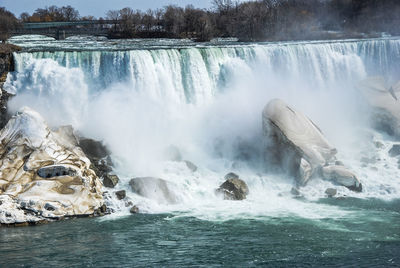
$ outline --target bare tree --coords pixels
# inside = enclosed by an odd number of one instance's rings
[[[2,7],[0,7],[0,39],[3,43],[4,42],[9,38],[11,32],[18,27],[18,22],[15,16],[9,11]]]
[[[78,20],[80,16],[79,15],[79,11],[69,5],[68,6],[64,6],[59,9],[59,11],[63,20],[70,21],[74,21]]]
[[[20,20],[20,21],[24,22],[28,22],[30,18],[30,17],[29,13],[25,12],[24,12],[22,13],[21,13],[19,18]]]

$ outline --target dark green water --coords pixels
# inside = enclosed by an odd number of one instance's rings
[[[400,266],[400,201],[385,202],[377,200],[365,200],[349,199],[345,200],[325,199],[320,203],[340,205],[343,210],[353,211],[352,216],[338,219],[325,219],[315,220],[289,217],[283,218],[260,217],[259,219],[242,219],[219,222],[205,221],[190,217],[175,217],[171,215],[153,215],[139,214],[112,220],[102,219],[77,219],[38,226],[18,228],[0,228],[0,267],[150,267],[154,266],[173,267],[251,267],[258,266],[281,267],[393,267]]]

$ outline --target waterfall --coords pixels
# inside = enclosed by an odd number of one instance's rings
[[[19,73],[34,59],[52,59],[62,66],[69,68],[78,68],[82,70],[93,91],[106,88],[117,82],[125,83],[138,92],[145,91],[147,95],[165,100],[178,102],[203,103],[208,101],[220,91],[227,87],[232,79],[246,72],[253,72],[256,68],[259,75],[276,77],[280,76],[289,77],[296,81],[300,79],[307,82],[311,86],[322,89],[337,83],[337,81],[345,81],[361,79],[366,75],[382,75],[391,76],[398,75],[400,68],[400,41],[396,39],[380,39],[376,40],[336,42],[294,43],[246,45],[237,46],[166,49],[115,51],[46,51],[15,53],[16,68]]]
[[[382,75],[390,83],[400,78],[400,38],[387,39],[245,44],[218,46],[194,46],[148,49],[142,47],[129,50],[68,50],[20,52],[15,54],[16,71],[8,76],[5,89],[18,94],[8,105],[13,112],[25,104],[40,112],[51,125],[71,124],[83,135],[102,140],[111,148],[117,171],[122,179],[121,188],[126,187],[130,176],[161,176],[175,182],[180,192],[182,202],[193,209],[206,198],[208,205],[213,206],[213,191],[221,182],[224,173],[231,170],[238,170],[247,176],[249,185],[254,194],[253,201],[260,205],[253,213],[264,212],[264,196],[266,192],[276,199],[279,192],[290,191],[291,184],[282,179],[276,184],[276,178],[259,175],[262,143],[261,112],[265,104],[272,98],[281,98],[306,114],[318,125],[349,162],[354,163],[361,149],[350,144],[355,140],[360,140],[357,130],[367,127],[365,115],[359,102],[360,97],[355,87],[358,82],[368,76]],[[196,163],[200,168],[197,174],[190,174],[184,165],[160,162],[163,149],[172,144],[178,146],[185,158]],[[373,196],[382,194],[379,190],[381,173],[366,173],[358,163],[353,168],[363,175],[362,179],[367,180],[364,195]],[[310,185],[310,196],[325,192],[314,190],[328,187],[330,182],[324,182],[320,186]],[[151,211],[164,211],[156,205],[143,200],[142,207]],[[296,213],[303,213],[296,200],[289,202],[293,208],[282,206]],[[389,184],[393,184],[391,175],[387,175],[384,180]],[[313,206],[307,207],[304,213],[313,214]],[[398,196],[398,190],[391,190],[391,196]],[[248,208],[246,202],[242,207],[245,212]],[[393,189],[400,189],[400,185],[396,184]],[[344,189],[346,195],[353,195]]]

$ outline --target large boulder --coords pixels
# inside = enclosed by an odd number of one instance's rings
[[[24,108],[11,118],[5,127],[0,132],[0,224],[16,224],[26,222],[36,222],[49,219],[59,219],[63,217],[74,216],[92,215],[101,211],[103,206],[102,185],[95,173],[90,168],[90,162],[81,149],[67,140],[68,133],[64,133],[61,129],[52,132],[40,115],[29,108]]]
[[[106,178],[113,169],[113,164],[110,156],[111,154],[110,150],[100,141],[82,137],[80,137],[78,143],[81,148],[87,157],[88,157],[92,164],[91,169],[93,169],[98,177],[103,178],[107,180]]]
[[[263,126],[264,132],[269,138],[268,151],[270,158],[274,158],[272,162],[280,165],[284,164],[284,169],[288,170],[292,175],[296,176],[300,184],[304,185],[309,179],[318,166],[322,166],[335,161],[335,155],[337,151],[327,140],[317,126],[308,118],[303,114],[290,107],[280,99],[274,99],[267,104],[263,111]]]
[[[263,127],[265,135],[268,137],[266,151],[268,164],[273,165],[295,177],[298,185],[303,186],[313,177],[317,176],[321,176],[338,184],[355,189],[359,189],[356,181],[359,182],[357,178],[349,176],[349,173],[353,174],[344,167],[335,166],[333,174],[331,174],[329,169],[325,172],[321,172],[322,168],[335,165],[337,150],[330,144],[321,131],[310,119],[300,112],[290,107],[280,99],[274,99],[267,104],[263,111]],[[349,181],[354,182],[351,185]]]
[[[370,77],[359,83],[359,88],[364,98],[371,109],[371,121],[374,127],[377,129],[395,137],[400,138],[400,80],[397,84],[391,85],[387,85],[384,78],[379,76],[377,77]]]
[[[390,150],[389,151],[389,155],[392,157],[396,157],[400,155],[400,144],[394,144]]]
[[[362,192],[362,185],[360,181],[355,174],[343,166],[331,165],[333,166],[326,166],[322,168],[322,175],[325,179],[330,180],[337,184],[344,186],[345,186],[351,190],[358,192]]]
[[[224,199],[229,200],[242,200],[246,199],[247,195],[249,194],[249,190],[247,185],[243,180],[239,179],[239,176],[234,173],[228,173],[225,177],[226,181],[222,184],[220,186],[217,190],[217,193],[222,193],[224,197]]]
[[[113,188],[117,185],[119,181],[119,177],[117,175],[113,175],[108,174],[104,175],[103,180],[103,184],[104,186],[109,188]]]
[[[167,181],[159,178],[147,177],[138,177],[130,180],[129,184],[134,192],[139,195],[147,198],[155,200],[159,203],[174,204],[178,202],[178,199],[173,190],[175,188],[173,183]]]
[[[110,151],[108,149],[102,142],[91,139],[85,138],[83,138],[79,140],[79,145],[88,157],[91,158],[101,159],[106,157],[110,155]]]

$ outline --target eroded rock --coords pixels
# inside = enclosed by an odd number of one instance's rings
[[[355,175],[343,166],[336,165],[334,163],[343,164],[335,159],[337,151],[327,140],[321,131],[311,120],[301,113],[290,107],[280,99],[274,99],[267,104],[263,111],[263,127],[268,143],[266,150],[268,165],[276,165],[280,170],[288,173],[295,178],[299,186],[304,186],[311,178],[321,176],[326,179],[332,180],[336,183],[357,191],[361,190],[361,184]]]
[[[118,200],[121,200],[125,198],[126,196],[126,192],[125,190],[122,190],[115,192],[115,196],[116,195]]]
[[[113,188],[117,185],[119,181],[119,177],[116,175],[114,175],[106,174],[103,179],[103,184],[104,186],[109,188]]]
[[[337,190],[333,188],[330,188],[326,189],[325,193],[326,193],[328,197],[332,197],[336,195],[337,194]]]
[[[220,186],[216,191],[223,194],[225,200],[242,200],[246,199],[247,194],[248,196],[249,190],[247,184],[242,180],[238,178],[229,178],[222,184]],[[231,173],[229,174],[233,174],[235,173]]]
[[[335,155],[337,151],[326,139],[320,130],[311,120],[301,113],[295,110],[279,99],[274,99],[267,104],[263,111],[263,127],[265,135],[269,138],[269,145],[267,149],[271,162],[276,164],[283,169],[288,171],[291,175],[295,176],[299,183],[305,185],[314,173],[317,167],[325,165],[335,160]]]
[[[325,179],[330,180],[336,184],[345,186],[351,190],[358,192],[362,192],[362,185],[361,183],[354,173],[353,173],[343,166],[327,166],[322,168],[322,174]]]
[[[139,213],[139,209],[136,205],[130,208],[130,212],[131,214],[135,214]]]
[[[389,154],[391,157],[395,157],[400,155],[400,144],[394,144],[390,150],[389,149]]]
[[[79,140],[79,145],[88,157],[91,158],[101,159],[106,157],[110,155],[110,151],[108,149],[102,142],[91,139],[85,138],[83,138]]]
[[[64,139],[59,132],[52,132],[40,115],[29,108],[23,108],[14,116],[10,120],[0,133],[0,198],[1,202],[0,209],[0,223],[11,224],[26,222],[37,222],[49,219],[58,219],[63,217],[74,216],[93,215],[103,205],[102,186],[94,171],[90,169],[90,162],[80,148]]]
[[[178,198],[173,191],[174,187],[174,184],[165,180],[159,178],[149,177],[138,177],[132,179],[129,183],[133,191],[139,195],[151,199],[155,200],[160,203],[164,203],[173,204],[178,202]]]

